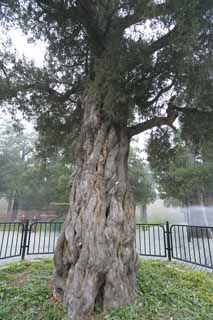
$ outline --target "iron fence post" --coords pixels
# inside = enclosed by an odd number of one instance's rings
[[[27,240],[28,232],[29,220],[26,220],[25,224],[24,225],[23,233],[22,250],[21,259],[24,260],[27,246]]]
[[[167,246],[166,250],[167,248],[168,258],[169,262],[171,262],[172,255],[171,254],[172,249],[171,245],[171,241],[170,226],[168,220],[166,223],[166,228],[167,242]]]

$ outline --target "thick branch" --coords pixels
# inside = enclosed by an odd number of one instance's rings
[[[116,23],[117,26],[120,30],[124,30],[134,25],[142,22],[146,20],[158,17],[164,15],[168,14],[169,9],[167,5],[166,4],[162,4],[156,5],[152,8],[153,9],[149,8],[146,11],[146,4],[148,7],[148,4],[141,3],[139,0],[139,4],[135,7],[134,12],[134,14],[130,14],[122,19],[120,16]],[[150,11],[149,14],[147,11]]]
[[[174,110],[170,109],[168,109],[166,117],[155,117],[145,122],[143,122],[129,128],[128,129],[128,134],[130,138],[134,136],[147,130],[151,129],[155,127],[159,127],[165,125],[172,127],[174,122],[177,118],[178,117],[178,113]]]
[[[92,46],[97,56],[101,55],[101,54],[104,49],[104,36],[100,26],[99,27],[98,18],[98,14],[96,9],[92,2],[88,0],[78,0],[79,4],[78,8],[79,12],[79,17],[81,22],[85,29],[87,34],[91,41]]]
[[[151,105],[159,100],[163,94],[167,92],[173,87],[174,83],[172,82],[169,86],[162,88],[153,99],[148,102],[149,105]]]
[[[178,34],[178,28],[176,25],[173,29],[163,36],[153,42],[145,49],[146,53],[151,54],[152,54],[157,51],[163,48],[169,44],[171,44],[171,40]]]
[[[72,96],[75,95],[79,96],[82,91],[82,83],[80,82],[73,83],[71,88],[63,93],[58,92],[52,88],[51,87],[49,82],[44,81],[36,82],[37,81],[26,83],[9,83],[9,85],[7,80],[4,80],[5,83],[1,82],[2,87],[3,83],[7,88],[7,90],[5,90],[4,95],[1,96],[1,101],[5,100],[6,101],[14,97],[17,97],[18,92],[19,93],[25,93],[36,90],[35,91],[47,94],[48,96],[47,98],[50,103],[54,102],[63,103],[69,100],[75,103],[76,101],[71,99]]]

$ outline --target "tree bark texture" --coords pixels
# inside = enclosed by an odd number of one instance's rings
[[[70,199],[70,208],[65,223],[65,228],[58,241],[54,259],[55,263],[55,292],[63,295],[70,319],[75,320],[89,319],[94,310],[96,304],[104,310],[129,304],[134,300],[136,280],[137,258],[134,246],[135,236],[135,210],[133,198],[129,188],[127,166],[129,147],[129,138],[125,129],[113,126],[97,108],[93,98],[86,96],[83,102],[83,109],[84,115],[81,130],[76,174],[72,182],[72,187]]]

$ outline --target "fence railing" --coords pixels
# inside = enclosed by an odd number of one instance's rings
[[[136,249],[139,255],[144,256],[168,258],[169,262],[173,259],[182,261],[213,269],[213,227],[181,225],[171,225],[167,222],[165,225],[157,224],[136,224],[136,236],[135,243]],[[0,223],[0,260],[20,256],[23,260],[26,255],[34,255],[53,254],[55,249],[57,239],[62,229],[63,222],[35,222],[30,224],[28,220],[26,223],[11,222],[5,223]]]
[[[194,264],[213,269],[213,227],[196,226],[180,225],[173,225],[170,227],[171,235],[171,241],[172,241],[171,245],[172,249],[172,258]]]
[[[0,223],[0,259],[4,259],[9,258],[21,256],[22,252],[22,248],[24,231],[24,227],[25,227],[23,223],[13,222],[9,222],[7,223]]]
[[[53,254],[54,252],[57,239],[61,231],[63,223],[61,222],[35,222],[30,225],[29,230],[29,235],[27,245],[27,254],[30,255],[49,254]]]
[[[137,224],[136,227],[136,237],[135,244],[137,251],[139,255],[147,256],[162,257],[166,257],[166,233],[164,225],[154,224]]]

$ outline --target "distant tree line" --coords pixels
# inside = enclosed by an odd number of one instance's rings
[[[47,209],[52,203],[61,208],[67,208],[72,175],[75,169],[75,163],[70,164],[67,158],[68,150],[57,150],[57,152],[45,153],[37,145],[37,137],[34,131],[30,133],[22,128],[15,127],[11,124],[7,124],[3,122],[0,125],[0,195],[6,197],[8,201],[8,216],[13,220],[17,218],[18,209],[30,210],[35,209]],[[130,181],[136,202],[146,211],[147,204],[155,200],[155,196],[154,186],[147,164],[146,166],[140,155],[140,150],[136,148],[132,148],[130,154],[129,162],[130,176]]]

